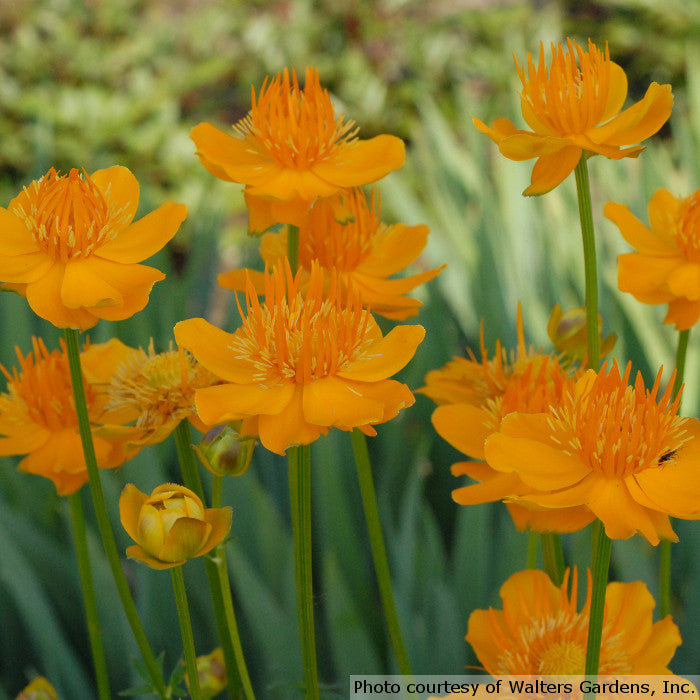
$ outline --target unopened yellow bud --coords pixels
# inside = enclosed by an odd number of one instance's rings
[[[255,443],[255,438],[240,435],[236,429],[230,425],[225,425],[214,428],[208,432],[198,446],[194,446],[194,450],[203,465],[213,474],[219,476],[240,476],[248,470],[251,461]]]

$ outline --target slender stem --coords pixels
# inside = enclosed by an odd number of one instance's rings
[[[315,640],[313,600],[311,521],[311,483],[310,474],[311,468],[310,445],[288,447],[289,482],[295,565],[297,598],[304,676],[305,696],[306,700],[319,700],[319,690]]]
[[[238,697],[242,687],[248,700],[254,700],[255,697],[245,661],[234,611],[226,560],[225,545],[222,543],[216,547],[212,555],[205,557],[205,569],[207,574],[218,633],[224,655],[228,678],[228,694],[231,699]],[[192,439],[188,420],[183,420],[177,426],[175,432],[176,447],[185,485],[192,490],[205,502],[203,489],[198,467],[191,445]],[[215,476],[212,492],[212,507],[216,508],[221,507],[222,483],[224,478]]]
[[[564,577],[565,565],[560,535],[556,533],[543,533],[540,537],[542,548],[544,566],[545,570],[554,584],[559,587],[562,583]]]
[[[585,284],[586,318],[588,357],[588,366],[598,372],[599,366],[599,344],[596,251],[589,181],[586,157],[583,154],[575,170],[584,257]]]
[[[183,644],[190,696],[194,700],[201,700],[201,694],[197,669],[195,648],[190,616],[181,564],[170,569]]]
[[[365,515],[376,574],[385,617],[391,642],[401,674],[412,675],[410,662],[401,631],[394,598],[386,550],[377,503],[370,461],[365,435],[356,427],[352,432],[352,441]]]
[[[99,530],[105,551],[124,610],[141,653],[145,665],[151,678],[155,692],[160,696],[166,698],[168,693],[160,669],[151,649],[140,620],[124,573],[109,519],[94,449],[81,368],[77,330],[66,328],[65,333],[65,340],[71,375],[76,411],[89,481],[89,485]]]
[[[596,520],[593,525],[592,587],[585,671],[586,677],[595,677],[598,672],[604,613],[605,601],[611,549],[611,541],[605,532],[601,520]]]
[[[292,275],[295,275],[298,267],[299,253],[299,228],[296,226],[291,224],[287,224],[287,258],[288,258]]]
[[[86,616],[87,625],[99,698],[103,700],[111,700],[109,679],[98,615],[97,604],[87,544],[86,526],[81,489],[69,496],[69,500],[73,531]]]
[[[671,542],[663,539],[660,544],[659,577],[659,614],[662,619],[671,613],[671,565],[672,561]],[[675,366],[676,372],[673,389],[673,398],[677,397],[683,385],[686,359],[689,336],[689,328],[679,332]]]
[[[536,532],[530,532],[528,536],[528,543],[526,565],[526,569],[535,569],[537,565],[537,558],[538,536]]]

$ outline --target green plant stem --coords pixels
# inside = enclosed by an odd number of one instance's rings
[[[311,507],[311,481],[310,476],[311,468],[310,445],[288,447],[289,482],[294,551],[297,599],[303,663],[305,696],[306,700],[319,700],[319,690],[315,640],[313,599]]]
[[[201,700],[201,694],[197,669],[195,648],[190,616],[185,587],[182,565],[170,569],[178,615],[184,651],[189,690],[192,700]]]
[[[368,529],[372,554],[381,598],[390,639],[401,675],[413,675],[401,630],[395,604],[385,544],[379,514],[369,455],[365,435],[356,427],[352,432],[351,436],[366,521]]]
[[[540,537],[542,548],[544,566],[545,570],[554,584],[559,587],[562,583],[564,577],[565,565],[560,535],[556,533],[543,533]]]
[[[671,542],[663,539],[660,544],[659,575],[659,614],[662,619],[671,613],[671,565],[672,561]],[[674,400],[678,395],[683,385],[686,359],[689,337],[689,328],[679,332],[675,366],[676,371],[673,388],[673,394]]]
[[[71,515],[73,532],[84,603],[88,631],[99,698],[103,700],[111,700],[109,679],[103,644],[91,567],[87,543],[86,525],[82,499],[82,488],[68,497]]]
[[[103,545],[124,610],[142,656],[145,665],[152,681],[154,690],[159,696],[165,698],[168,692],[159,667],[151,649],[140,620],[124,573],[109,519],[100,478],[92,437],[82,374],[77,330],[66,328],[65,333],[66,348],[71,375],[75,404],[81,438],[89,480],[89,485],[98,526]]]
[[[208,579],[216,624],[227,670],[229,699],[239,698],[241,687],[248,700],[255,699],[244,656],[234,610],[226,560],[225,544],[222,543],[215,548],[210,556],[205,557],[205,568]],[[196,459],[191,446],[191,433],[188,420],[183,420],[177,426],[175,432],[176,447],[185,485],[192,490],[205,502],[203,488]],[[223,478],[215,475],[212,490],[212,508],[221,508]]]
[[[599,366],[599,342],[597,277],[595,241],[587,161],[584,153],[576,167],[575,172],[583,246],[584,262],[586,315],[588,366],[598,372]]]
[[[593,678],[598,673],[607,583],[611,550],[611,541],[605,532],[601,520],[596,520],[593,524],[592,580],[592,587],[585,670],[586,677]]]
[[[295,275],[298,268],[299,252],[299,228],[296,226],[291,224],[287,224],[287,255],[289,262],[292,275]]]

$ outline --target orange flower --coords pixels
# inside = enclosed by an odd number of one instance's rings
[[[174,326],[177,343],[189,350],[201,364],[223,379],[222,385],[196,390],[197,413],[204,422],[214,424],[243,419],[242,435],[259,435],[263,446],[282,455],[288,446],[309,444],[333,427],[348,431],[357,426],[369,435],[375,434],[372,425],[392,419],[400,409],[413,403],[414,397],[405,384],[387,378],[407,365],[424,336],[424,329],[419,326],[397,326],[384,337],[370,313],[363,309],[358,294],[342,300],[337,278],[333,277],[329,289],[324,294],[324,273],[317,265],[312,268],[306,294],[300,292],[301,275],[292,276],[287,262],[285,267],[276,268],[266,278],[265,302],[261,304],[251,283],[248,288],[246,313],[241,327],[233,335],[216,328],[203,319],[189,319]]]
[[[668,312],[663,322],[676,325],[677,330],[688,330],[700,320],[700,189],[687,198],[677,198],[664,188],[654,194],[648,205],[649,228],[633,216],[626,206],[611,201],[604,208],[605,215],[618,226],[625,240],[639,251],[618,256],[618,284],[621,291],[628,292],[641,302],[651,304],[668,304]]]
[[[157,487],[149,497],[132,484],[127,484],[119,499],[120,520],[128,535],[138,543],[126,549],[126,555],[155,569],[166,569],[184,564],[186,560],[204,555],[221,543],[230,530],[232,512],[230,507],[205,509],[200,499],[195,493],[183,486],[169,483]]]
[[[155,353],[152,338],[147,352],[142,349],[132,350],[113,374],[107,392],[109,400],[106,409],[124,415],[124,422],[136,421],[133,426],[107,427],[100,432],[106,435],[118,435],[137,445],[155,444],[164,441],[183,419],[187,419],[200,431],[205,432],[211,427],[202,423],[195,411],[195,389],[218,383],[218,378],[195,361],[193,357],[182,348]]]
[[[49,352],[41,339],[34,338],[32,351],[25,358],[17,348],[20,369],[12,374],[1,368],[8,380],[8,389],[0,398],[0,456],[27,454],[19,465],[21,471],[44,476],[54,482],[59,495],[69,495],[77,491],[88,479],[74,405],[70,372],[65,349]],[[89,416],[93,424],[103,420],[116,422],[119,418],[104,411],[107,401],[105,389],[113,372],[130,350],[115,339],[106,343],[86,347],[81,354]],[[126,452],[122,440],[109,439],[99,435],[98,428],[93,428],[93,437],[98,466],[102,468],[113,468],[120,465],[136,451]]]
[[[403,224],[387,225],[381,222],[379,202],[373,191],[370,204],[361,189],[353,189],[317,202],[309,213],[306,223],[299,228],[299,263],[307,279],[312,266],[317,261],[325,270],[335,270],[344,293],[351,287],[359,291],[364,304],[374,312],[387,318],[402,320],[417,314],[422,303],[406,294],[419,285],[437,276],[445,266],[399,279],[387,279],[414,261],[426,245],[429,229],[425,225],[409,226]],[[260,249],[264,262],[270,268],[281,263],[287,252],[287,232],[269,233],[262,238]],[[223,287],[239,291],[245,289],[246,279],[250,276],[259,292],[264,289],[264,274],[248,270],[234,270],[219,276],[219,284]],[[340,210],[346,214],[346,221],[338,221],[337,215]]]
[[[603,367],[598,374],[591,369],[564,391],[559,404],[548,411],[536,414],[512,413],[503,419],[499,431],[486,439],[485,455],[490,467],[505,475],[516,475],[531,490],[522,498],[544,508],[586,506],[603,522],[607,535],[615,539],[627,538],[638,532],[655,545],[661,539],[676,540],[668,515],[689,519],[700,519],[700,424],[697,419],[678,417],[678,399],[671,401],[672,382],[657,401],[661,377],[660,371],[651,391],[647,391],[639,373],[633,387],[627,385],[630,365],[622,377],[615,362],[612,368]]]
[[[304,89],[300,88],[295,71],[284,70],[271,80],[266,79],[258,96],[252,89],[252,106],[248,115],[233,126],[236,136],[230,136],[208,123],[200,123],[190,132],[201,162],[216,178],[244,184],[252,220],[256,219],[255,207],[260,206],[265,212],[263,220],[299,225],[315,198],[331,196],[341,189],[375,182],[404,164],[405,152],[402,140],[390,135],[381,135],[365,141],[358,140],[354,122],[345,120],[342,115],[336,116],[328,92],[320,86],[318,70],[306,68]],[[274,211],[275,207],[281,207],[278,217]]]
[[[518,130],[510,120],[503,118],[496,119],[490,128],[474,117],[475,126],[497,143],[502,154],[511,160],[527,160],[537,158],[532,174],[530,186],[523,193],[527,195],[543,194],[557,186],[572,172],[583,155],[600,154],[613,159],[638,156],[644,146],[630,146],[654,135],[669,118],[673,102],[671,86],[652,83],[643,99],[620,113],[627,94],[627,78],[622,68],[610,60],[607,44],[603,53],[589,40],[587,53],[574,41],[567,39],[567,51],[559,44],[551,46],[552,57],[551,66],[546,68],[544,45],[540,47],[539,63],[535,65],[531,55],[527,54],[527,70],[516,65],[522,83],[521,106],[523,117],[532,131]]]
[[[572,578],[571,593],[567,593],[569,574],[568,569],[561,587],[555,586],[544,571],[526,569],[511,576],[499,590],[504,610],[475,610],[470,616],[466,638],[486,671],[493,675],[584,675],[591,591],[590,578],[586,602],[582,610],[577,612],[577,578],[575,570]],[[681,642],[679,630],[669,615],[659,622],[652,623],[654,600],[643,581],[629,583],[609,583],[606,589],[599,671],[600,675],[643,674],[669,674],[668,664]]]
[[[175,234],[186,215],[185,205],[168,203],[132,224],[138,206],[139,184],[126,168],[116,166],[81,177],[77,169],[72,169],[68,176],[59,176],[53,168],[42,178],[33,182],[11,201],[8,209],[0,208],[0,279],[10,288],[26,297],[33,311],[58,327],[88,329],[95,325],[99,319],[122,320],[145,308],[153,284],[164,278],[163,273],[151,267],[137,264],[160,250]]]
[[[439,435],[457,449],[476,461],[464,461],[453,464],[451,470],[454,476],[468,476],[480,483],[454,489],[452,496],[457,503],[465,505],[508,499],[507,506],[517,528],[541,531],[571,532],[581,529],[594,519],[590,510],[584,507],[550,510],[519,501],[518,497],[532,490],[515,474],[500,473],[484,462],[484,446],[487,438],[498,431],[505,416],[514,411],[525,413],[540,413],[558,405],[567,384],[567,373],[556,358],[525,346],[521,312],[518,307],[518,349],[510,358],[498,342],[495,356],[490,361],[483,342],[483,326],[481,334],[482,360],[455,358],[442,369],[431,371],[426,377],[426,386],[419,390],[440,404],[433,414],[432,422]]]

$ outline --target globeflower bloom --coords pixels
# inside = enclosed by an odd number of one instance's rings
[[[33,311],[58,327],[84,330],[93,327],[99,319],[122,320],[145,308],[153,284],[165,277],[159,270],[138,263],[159,251],[175,234],[186,215],[186,206],[169,202],[132,224],[138,206],[139,184],[126,168],[116,166],[89,174],[72,169],[68,175],[60,176],[53,168],[41,179],[34,181],[12,200],[7,209],[0,208],[0,278],[6,287],[24,295]]]
[[[515,65],[522,83],[521,104],[523,118],[532,131],[520,130],[507,118],[496,119],[491,128],[477,119],[473,119],[475,126],[494,141],[503,155],[512,160],[526,160],[537,158],[525,196],[544,194],[558,185],[574,170],[581,157],[599,154],[610,158],[637,157],[645,147],[637,144],[655,134],[669,118],[673,102],[671,86],[652,83],[642,100],[621,112],[627,93],[627,78],[622,68],[610,60],[607,44],[603,52],[589,39],[587,52],[574,41],[568,38],[565,50],[560,44],[551,46],[551,65],[545,65],[545,49],[541,44],[538,64],[528,52],[526,66]]]
[[[49,352],[42,339],[33,338],[33,350],[26,357],[17,349],[19,368],[10,373],[4,368],[0,368],[8,381],[7,391],[0,395],[0,456],[27,455],[19,464],[20,471],[43,476],[52,480],[60,496],[69,495],[77,491],[88,479],[75,407],[69,366],[64,346],[60,349]],[[103,468],[116,468],[139,450],[135,449],[127,451],[122,439],[101,436],[96,424],[101,421],[118,422],[121,417],[106,410],[107,398],[105,390],[112,374],[124,358],[129,349],[114,338],[109,342],[84,348],[81,355],[89,418],[93,426],[93,438],[98,467]]]
[[[120,518],[123,526],[131,538],[137,542],[126,550],[126,555],[155,569],[166,569],[184,564],[186,560],[204,555],[223,541],[230,529],[232,512],[230,507],[205,509],[198,495],[183,486],[169,483],[156,487],[149,497],[132,484],[127,484],[119,499]]]
[[[577,577],[574,569],[571,593],[567,592],[570,573],[567,569],[561,588],[555,586],[545,572],[538,570],[525,570],[512,575],[499,590],[504,609],[475,610],[470,616],[466,638],[486,671],[494,676],[511,675],[584,675],[591,592],[590,578],[585,603],[581,611],[577,610]],[[642,581],[630,583],[608,583],[606,590],[599,670],[600,675],[645,674],[669,674],[668,665],[681,641],[679,630],[670,615],[655,623],[651,622],[655,601]]]
[[[660,189],[653,196],[648,205],[649,227],[644,224],[632,214],[627,206],[610,201],[604,208],[605,215],[618,226],[623,237],[637,252],[618,255],[618,285],[621,291],[629,292],[639,301],[649,304],[668,304],[668,311],[663,322],[676,325],[677,330],[688,330],[700,320],[700,190],[685,198],[676,197],[665,189]]]
[[[336,116],[328,91],[321,87],[317,70],[306,68],[304,88],[300,87],[295,71],[284,70],[271,79],[266,79],[258,95],[253,87],[251,111],[233,126],[234,137],[205,122],[198,125],[190,132],[201,162],[216,178],[244,184],[252,222],[259,218],[256,207],[263,209],[262,219],[268,222],[300,225],[314,200],[319,197],[331,196],[343,188],[369,184],[380,179],[403,164],[405,157],[403,141],[391,135],[381,135],[362,141],[357,138],[358,129],[352,121],[346,121],[343,115]],[[259,230],[254,223],[251,230]]]
[[[441,437],[473,460],[454,463],[451,469],[453,476],[468,476],[479,483],[459,487],[452,492],[453,499],[462,506],[504,500],[517,528],[539,531],[571,532],[583,528],[594,519],[590,510],[580,506],[558,510],[545,509],[519,500],[520,496],[532,490],[514,473],[500,473],[485,462],[484,446],[487,438],[498,431],[504,418],[515,410],[524,413],[540,413],[558,405],[566,388],[569,374],[560,363],[558,357],[545,354],[525,345],[521,313],[518,309],[518,344],[516,352],[510,354],[497,342],[495,355],[490,360],[483,341],[483,326],[481,336],[481,361],[456,357],[442,369],[430,371],[426,377],[426,386],[418,390],[440,404],[432,415],[433,426]]]
[[[501,474],[515,474],[531,490],[521,498],[544,508],[586,506],[601,520],[610,539],[624,539],[638,532],[654,545],[661,539],[677,540],[668,516],[690,519],[700,519],[700,424],[697,419],[677,416],[679,398],[672,399],[672,381],[660,397],[661,371],[649,392],[639,373],[633,387],[628,385],[630,364],[622,377],[614,362],[612,367],[603,366],[599,373],[590,370],[577,380],[571,380],[559,403],[548,411],[534,414],[514,413],[505,416],[498,431],[487,438],[484,450],[487,463]]]
[[[316,262],[327,271],[335,270],[344,295],[352,287],[361,293],[363,303],[375,313],[394,320],[402,320],[416,315],[421,305],[420,301],[407,295],[415,287],[436,277],[445,266],[402,278],[388,279],[415,261],[427,243],[429,228],[424,225],[409,226],[402,224],[386,225],[381,220],[380,203],[373,190],[370,201],[361,189],[356,188],[316,202],[299,231],[299,264],[307,281],[312,267]],[[287,251],[287,231],[264,234],[259,251],[268,268],[282,263]],[[218,276],[221,287],[243,291],[248,277],[254,281],[259,292],[264,292],[264,274],[249,270],[233,270]],[[343,210],[348,220],[339,221],[336,214]]]
[[[114,434],[128,439],[129,443],[137,445],[156,444],[166,439],[182,420],[189,420],[192,425],[202,432],[207,432],[210,426],[205,425],[195,413],[195,389],[217,384],[220,380],[201,365],[182,348],[156,353],[151,339],[148,350],[132,349],[112,376],[107,391],[108,400],[107,410],[123,413],[127,423],[133,421],[133,425],[103,428],[102,434]]]
[[[317,265],[312,269],[307,290],[302,294],[300,273],[293,278],[287,261],[284,267],[276,267],[265,279],[265,301],[261,304],[251,282],[248,288],[242,326],[232,334],[219,329],[201,318],[182,321],[175,326],[176,341],[191,352],[200,363],[223,380],[221,385],[196,390],[196,407],[201,420],[212,425],[242,419],[241,435],[259,436],[261,443],[269,450],[281,454],[290,446],[310,444],[333,426],[346,431],[358,427],[370,435],[376,434],[373,425],[389,420],[415,400],[407,385],[388,378],[408,364],[425,334],[421,326],[398,326],[384,336],[356,293],[343,300],[336,277],[332,277],[328,289],[324,291],[324,273]]]

